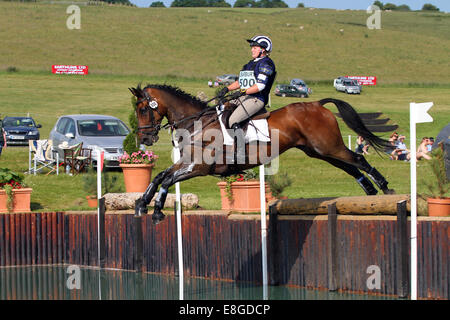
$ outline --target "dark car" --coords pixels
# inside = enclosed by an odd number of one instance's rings
[[[294,86],[299,90],[305,93],[305,97],[307,97],[312,94],[312,89],[308,87],[306,83],[301,79],[297,78],[295,78],[290,81],[290,85]]]
[[[308,97],[308,92],[295,86],[291,85],[290,85],[281,84],[276,86],[275,91],[275,95],[285,97]]]
[[[3,128],[5,132],[7,145],[28,145],[30,140],[40,140],[40,134],[38,129],[42,127],[41,125],[36,123],[31,117],[22,117],[18,116],[14,117],[8,116],[3,119]]]

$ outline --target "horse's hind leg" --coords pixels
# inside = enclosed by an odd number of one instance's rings
[[[396,192],[392,189],[388,189],[388,182],[380,172],[369,164],[363,155],[359,154],[356,153],[350,150],[347,151],[351,154],[351,155],[356,166],[358,166],[361,170],[365,171],[368,175],[385,194],[393,194]]]
[[[321,155],[312,149],[304,146],[298,146],[298,148],[305,152],[308,156],[319,159],[323,160],[353,176],[357,182],[365,192],[368,195],[374,195],[378,192],[368,178],[363,174],[362,174],[356,166],[335,158],[325,156]]]

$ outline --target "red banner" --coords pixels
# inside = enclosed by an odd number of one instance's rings
[[[80,65],[52,65],[52,73],[55,74],[76,74],[87,75],[88,73],[88,66]]]
[[[352,79],[357,80],[359,84],[364,85],[376,85],[377,79],[376,77],[372,76],[345,76],[348,78]]]

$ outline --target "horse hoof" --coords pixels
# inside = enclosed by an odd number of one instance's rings
[[[154,214],[153,212],[152,218],[153,224],[156,225],[163,221],[165,219],[165,215],[160,212],[155,212]]]
[[[385,189],[383,190],[384,194],[396,194],[395,190],[393,189]]]
[[[136,206],[135,209],[135,216],[140,216],[145,215],[149,212],[148,211],[146,207],[142,207]]]

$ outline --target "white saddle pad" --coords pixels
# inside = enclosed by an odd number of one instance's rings
[[[245,137],[245,143],[254,142],[252,141],[270,142],[270,139],[267,119],[260,119],[258,120],[251,120],[247,127],[247,131]],[[224,145],[234,145],[234,139],[230,135],[225,126],[222,120],[222,115],[220,115],[219,120],[224,139]]]

